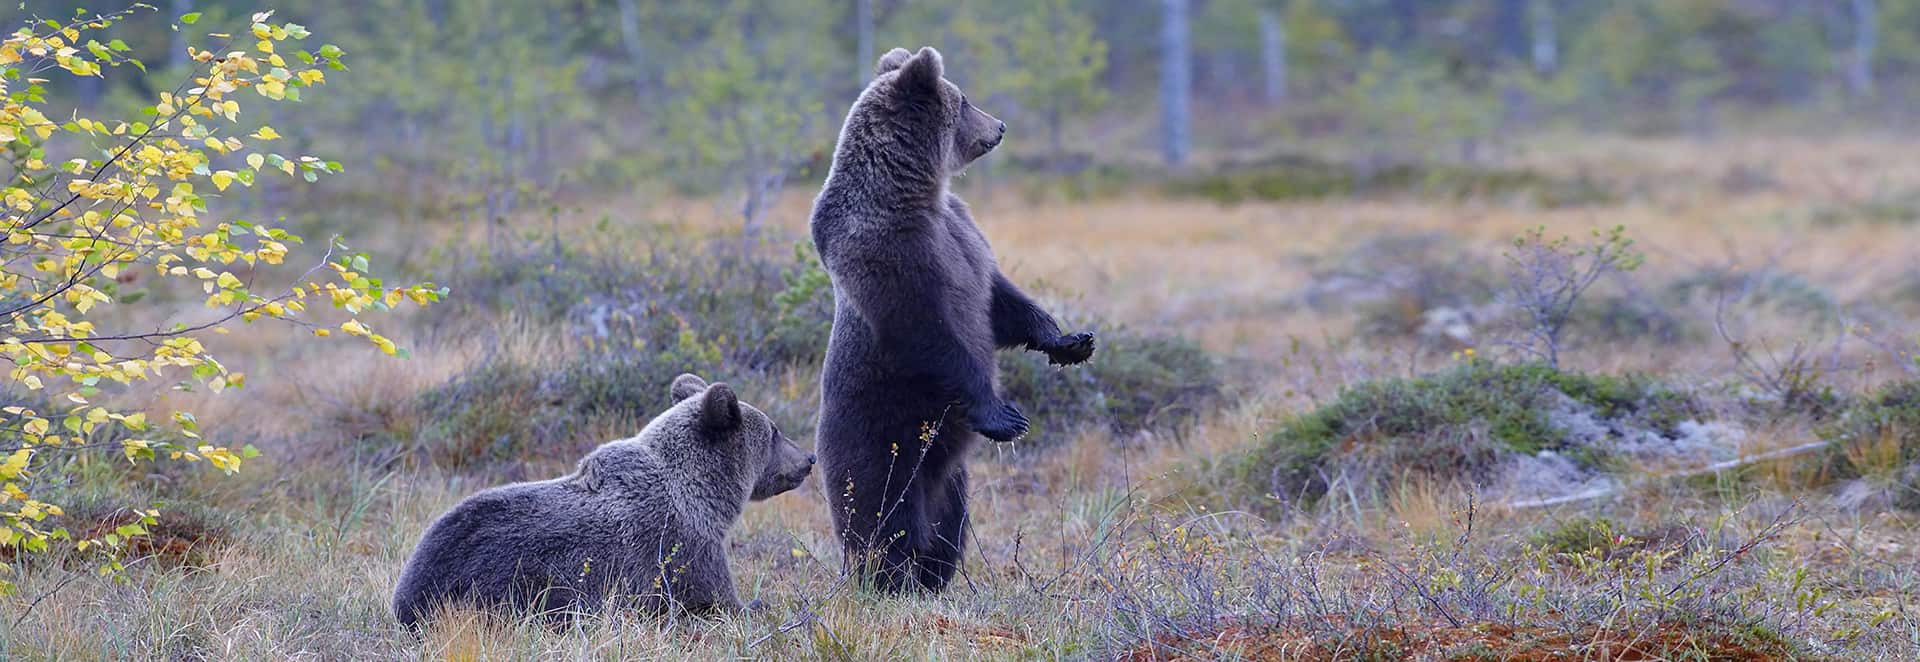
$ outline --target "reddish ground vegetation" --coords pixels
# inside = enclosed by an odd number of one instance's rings
[[[1291,624],[1272,626],[1231,623],[1194,634],[1163,634],[1116,657],[1126,662],[1224,658],[1256,661],[1377,660],[1500,660],[1514,662],[1570,662],[1596,660],[1627,662],[1683,659],[1764,662],[1810,659],[1778,636],[1729,623],[1671,620],[1639,628],[1587,627],[1572,631],[1552,627],[1490,623],[1455,625],[1443,622],[1420,622],[1339,632],[1320,625]]]

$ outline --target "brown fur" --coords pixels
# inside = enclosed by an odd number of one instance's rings
[[[964,458],[977,433],[996,440],[1013,440],[1028,430],[1025,415],[995,392],[994,349],[1019,346],[1047,353],[1057,363],[1079,363],[1094,352],[1093,334],[1063,335],[1054,319],[999,273],[991,248],[973,221],[966,205],[948,189],[948,179],[1001,143],[1006,125],[974,106],[944,75],[943,57],[931,47],[914,54],[896,48],[878,60],[876,77],[854,104],[844,124],[827,181],[813,208],[810,231],[834,284],[836,312],[822,379],[822,404],[818,443],[829,501],[851,568],[885,591],[943,588],[957,570],[965,540],[966,496]]]
[[[490,488],[468,497],[433,523],[411,556],[393,597],[394,614],[411,627],[441,605],[465,603],[561,616],[596,609],[609,599],[656,610],[675,606],[698,612],[740,609],[725,555],[727,533],[747,501],[763,499],[796,488],[810,472],[814,458],[794,445],[761,411],[739,401],[731,388],[690,374],[678,376],[671,389],[677,404],[651,421],[637,437],[606,443],[586,456],[573,474],[562,478]]]

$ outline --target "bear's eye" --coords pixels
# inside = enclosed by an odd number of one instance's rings
[[[970,102],[967,96],[963,94],[961,101],[962,108],[970,107]]]

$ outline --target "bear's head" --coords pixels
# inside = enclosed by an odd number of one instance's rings
[[[702,377],[691,374],[681,374],[672,383],[672,396],[677,403],[676,409],[691,408],[691,419],[699,430],[694,436],[729,456],[742,458],[753,479],[750,496],[751,500],[762,500],[795,489],[805,480],[815,463],[815,457],[800,448],[779,430],[769,417],[756,408],[739,400],[731,387],[723,383],[708,384]]]
[[[851,109],[843,141],[852,133],[865,133],[858,137],[866,142],[930,155],[941,176],[952,176],[999,145],[1006,132],[1006,124],[973,105],[959,87],[944,78],[943,56],[932,47],[922,47],[916,54],[897,47],[878,59],[875,78]]]
[[[670,389],[675,405],[652,420],[637,437],[605,443],[584,458],[567,482],[578,489],[596,493],[608,490],[653,489],[652,485],[640,483],[665,471],[668,478],[710,484],[738,483],[752,501],[765,499],[798,487],[810,473],[816,458],[795,445],[763,412],[741,401],[727,384],[709,384],[696,375],[682,374],[675,379]],[[702,491],[718,496],[725,492]]]

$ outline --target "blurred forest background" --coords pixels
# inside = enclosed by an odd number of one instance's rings
[[[954,79],[1016,128],[1011,152],[987,165],[989,178],[1079,171],[1112,164],[1178,167],[1268,156],[1281,149],[1330,148],[1363,175],[1415,160],[1497,162],[1527,132],[1554,128],[1700,136],[1767,123],[1902,125],[1913,121],[1920,84],[1920,4],[1907,0],[1191,0],[1184,2],[827,0],[652,2],[645,0],[354,0],[278,6],[279,16],[307,25],[364,63],[345,86],[292,110],[290,138],[316,150],[365,155],[351,186],[329,190],[326,208],[345,217],[347,203],[394,205],[412,215],[497,219],[589,191],[649,185],[741,195],[745,223],[755,226],[774,190],[819,179],[845,109],[887,47],[937,45],[958,58]],[[173,16],[195,12],[210,26],[243,18],[254,6],[215,0],[172,0],[118,27],[151,75],[56,81],[51,91],[82,109],[140,107],[162,84],[185,73],[185,49],[201,31],[172,29]],[[69,14],[86,3],[30,0],[23,10],[50,18]]]
[[[1920,636],[1920,0],[291,0],[269,8],[230,0],[157,0],[8,72],[0,120],[9,186],[0,215],[0,355],[15,359],[0,401],[0,646],[22,659],[714,659],[1916,659]],[[975,449],[973,545],[963,584],[939,597],[877,598],[846,585],[818,482],[748,508],[729,543],[741,595],[767,611],[710,620],[614,613],[563,630],[461,614],[419,637],[396,626],[385,604],[405,557],[433,517],[485,486],[564,475],[594,445],[630,435],[667,405],[669,380],[685,370],[727,383],[809,445],[833,291],[806,238],[807,215],[845,113],[888,48],[940,48],[949,78],[1010,126],[1009,140],[956,181],[1008,275],[1101,345],[1088,365],[1060,370],[1027,353],[1001,353],[1001,390],[1035,421],[1027,439]],[[114,208],[100,175],[194,183],[143,214],[191,227],[190,259],[60,279],[98,256],[58,212]],[[222,68],[246,81],[244,113],[200,108],[215,133],[120,162],[110,146],[144,141],[193,78]],[[19,45],[126,7],[65,0],[12,1],[0,17]],[[191,360],[104,382],[71,352],[155,357],[178,349],[132,331],[194,329]],[[221,308],[301,283],[315,272],[349,287],[310,285],[313,308]]]

